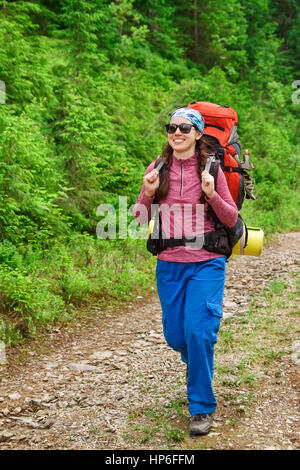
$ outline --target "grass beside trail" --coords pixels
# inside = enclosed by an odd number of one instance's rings
[[[276,374],[280,374],[280,366],[275,366],[281,356],[291,355],[291,347],[296,338],[299,314],[300,272],[285,279],[278,279],[270,280],[268,286],[254,297],[247,313],[224,319],[220,329],[216,352],[214,384],[215,393],[218,401],[221,405],[215,415],[218,419],[215,423],[214,432],[197,439],[190,438],[188,428],[189,416],[187,399],[182,392],[185,381],[185,376],[180,377],[169,392],[162,398],[157,390],[157,401],[169,403],[165,406],[156,406],[136,411],[131,409],[129,419],[130,433],[126,433],[124,437],[128,445],[138,442],[141,448],[154,448],[157,443],[162,443],[169,449],[193,449],[222,448],[225,444],[228,435],[227,431],[232,431],[242,418],[251,415],[260,384],[270,369],[276,367]]]
[[[61,327],[72,324],[89,315],[89,311],[96,306],[104,310],[110,309],[116,306],[120,307],[145,292],[150,292],[155,283],[155,264],[156,260],[145,248],[145,240],[104,241],[100,240],[95,241],[87,235],[73,235],[73,237],[66,246],[59,242],[49,249],[34,253],[27,259],[28,265],[26,270],[13,266],[1,264],[0,277],[0,341],[4,341],[8,347],[23,343],[36,338],[38,334],[48,331],[55,326]]]

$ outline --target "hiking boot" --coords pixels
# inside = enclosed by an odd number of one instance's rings
[[[203,435],[207,434],[211,430],[213,419],[211,414],[196,414],[191,417],[190,426],[190,434],[193,435]]]

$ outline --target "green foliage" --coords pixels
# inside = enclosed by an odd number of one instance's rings
[[[60,315],[64,312],[65,306],[63,299],[51,292],[49,281],[35,277],[34,273],[30,274],[23,273],[19,268],[11,269],[3,265],[0,274],[0,289],[1,307],[0,324],[4,325],[4,328],[0,329],[1,339],[9,344],[13,344],[25,337],[32,337],[36,332],[37,327],[44,323],[51,323]]]
[[[278,26],[276,33],[278,37],[282,40],[281,50],[284,60],[285,67],[291,70],[299,71],[300,55],[300,45],[299,41],[300,27],[300,7],[296,0],[271,0],[271,6],[273,19],[277,22]]]
[[[221,0],[209,0],[201,10],[199,14],[200,22],[206,25],[206,51],[207,63],[211,66],[218,65],[224,69],[230,78],[235,79],[239,77],[241,69],[247,64],[247,53],[245,46],[247,39],[247,23],[242,3],[238,0],[223,1]]]
[[[58,173],[55,167],[55,159],[52,153],[54,149],[49,143],[36,122],[29,117],[30,111],[28,114],[17,116],[4,114],[0,127],[0,142],[2,153],[0,172],[0,203],[1,239],[8,239],[15,243],[27,242],[32,243],[47,242],[48,238],[57,234],[66,232],[68,228],[68,221],[56,203],[57,197],[64,197],[62,175]],[[34,102],[32,106],[28,106],[27,110],[36,106],[44,106]]]
[[[294,0],[236,0],[193,2],[173,0],[65,0],[37,0],[31,1],[0,1],[0,79],[6,87],[5,104],[0,104],[0,298],[0,338],[12,344],[34,334],[41,325],[74,317],[75,310],[94,302],[104,305],[126,300],[154,282],[154,259],[149,257],[142,240],[96,240],[97,208],[102,203],[112,203],[118,216],[118,195],[128,196],[128,207],[136,202],[145,168],[160,153],[167,136],[161,131],[172,110],[195,100],[210,101],[232,106],[239,114],[239,133],[243,149],[249,148],[254,166],[257,201],[246,201],[243,213],[248,224],[261,226],[266,234],[276,231],[299,229],[299,124],[300,106],[292,102],[292,83],[297,79],[299,50],[299,8]]]

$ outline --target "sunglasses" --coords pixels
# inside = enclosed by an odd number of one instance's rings
[[[174,134],[176,131],[178,127],[182,134],[188,134],[192,131],[191,130],[193,127],[197,129],[195,125],[186,123],[183,123],[178,125],[176,124],[166,124],[165,127],[167,131],[168,134]]]

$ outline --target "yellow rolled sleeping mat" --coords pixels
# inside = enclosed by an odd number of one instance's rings
[[[257,227],[247,227],[246,229],[244,225],[244,230],[243,234],[241,238],[233,248],[232,253],[233,254],[241,255],[258,256],[261,254],[263,247],[263,243],[264,233],[262,229]],[[244,245],[246,240],[246,246]]]

